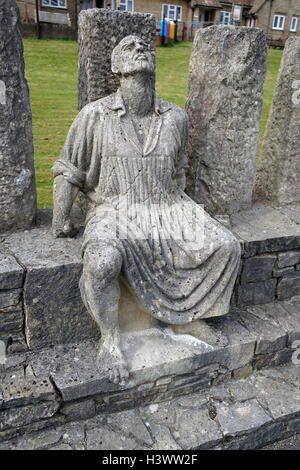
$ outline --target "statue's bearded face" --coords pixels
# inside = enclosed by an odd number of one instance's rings
[[[149,47],[142,39],[136,36],[127,36],[114,48],[112,55],[112,71],[124,76],[142,72],[152,74],[154,73],[154,56]]]

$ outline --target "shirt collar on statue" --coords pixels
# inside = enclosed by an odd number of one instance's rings
[[[122,116],[126,114],[126,111],[123,99],[121,93],[120,89],[119,89],[114,93],[107,98],[111,98],[104,104],[110,109],[114,111],[119,111],[119,115]],[[156,115],[160,115],[170,110],[172,106],[171,104],[163,100],[155,94],[155,103],[154,108]]]

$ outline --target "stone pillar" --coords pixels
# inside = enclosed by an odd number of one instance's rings
[[[32,224],[35,218],[36,204],[32,134],[31,112],[28,87],[24,75],[23,45],[19,29],[19,11],[15,0],[0,0],[0,232],[16,229],[27,228]]]
[[[149,44],[154,54],[155,46],[155,38],[156,26],[155,17],[149,14],[133,13],[114,11],[107,9],[90,9],[82,11],[79,15],[79,71],[78,94],[78,108],[80,109],[86,104],[92,101],[102,98],[110,93],[115,92],[118,86],[118,79],[111,71],[111,54],[114,47],[126,36],[131,34],[135,34],[141,37]]]
[[[286,43],[277,82],[262,149],[255,187],[255,195],[257,199],[269,201],[279,205],[300,202],[300,37],[291,37]]]
[[[190,167],[187,183],[187,192],[197,202],[203,204],[206,210],[213,214],[230,214],[248,207],[251,205],[255,174],[256,154],[259,136],[259,125],[262,103],[263,86],[266,64],[266,34],[258,28],[213,26],[208,28],[198,30],[195,36],[190,63],[188,97],[186,107],[189,118],[189,139],[188,152]]]

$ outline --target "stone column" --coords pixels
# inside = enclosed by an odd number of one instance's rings
[[[198,30],[195,36],[190,63],[188,97],[186,107],[189,118],[189,139],[188,152],[190,167],[187,183],[187,193],[198,202],[204,204],[206,210],[213,214],[230,214],[250,206],[252,199],[252,190],[254,185],[256,156],[259,134],[259,125],[262,103],[263,86],[266,64],[266,34],[258,28],[213,26],[208,28]]]
[[[300,37],[291,37],[286,43],[277,82],[262,149],[255,187],[255,195],[257,199],[273,202],[278,205],[300,202]]]
[[[78,108],[80,109],[86,104],[92,101],[102,98],[110,93],[115,92],[118,86],[118,79],[111,71],[111,54],[114,47],[126,36],[131,34],[135,34],[143,38],[150,46],[154,54],[155,44],[155,38],[156,26],[155,17],[149,14],[133,13],[114,11],[107,9],[90,9],[82,11],[79,15],[79,70],[78,93]]]
[[[36,203],[31,116],[30,104],[28,87],[24,75],[23,45],[19,29],[19,11],[15,0],[0,0],[0,232],[29,227],[35,219]]]

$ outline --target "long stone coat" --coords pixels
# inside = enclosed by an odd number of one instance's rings
[[[78,186],[89,202],[89,207],[83,245],[83,252],[92,244],[94,249],[103,250],[109,247],[115,248],[122,256],[121,273],[129,286],[155,318],[170,324],[184,324],[201,317],[217,316],[227,313],[240,258],[240,245],[230,232],[210,216],[184,193],[186,160],[185,151],[187,136],[187,120],[185,112],[180,108],[156,97],[155,107],[148,135],[143,146],[137,135],[135,126],[126,111],[119,91],[114,94],[87,105],[81,110],[70,129],[61,157],[52,168],[54,176],[61,174],[71,183]]]

